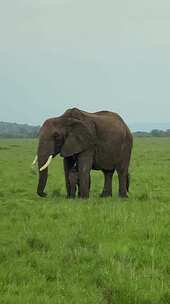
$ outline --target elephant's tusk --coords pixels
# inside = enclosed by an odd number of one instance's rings
[[[32,163],[32,169],[37,162],[38,158],[38,157],[36,154],[34,161]]]
[[[49,165],[52,159],[53,155],[50,155],[47,161],[39,170],[42,171],[46,169]]]

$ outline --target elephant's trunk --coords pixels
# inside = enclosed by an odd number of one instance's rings
[[[47,182],[48,174],[48,166],[52,158],[52,155],[48,156],[49,155],[41,155],[39,152],[38,155],[38,162],[39,178],[37,190],[37,194],[42,197],[45,197],[46,195],[44,191]]]
[[[37,150],[38,160],[39,178],[37,190],[37,194],[42,197],[46,196],[46,194],[44,192],[45,187],[47,182],[48,174],[48,167],[52,159],[55,155],[55,146],[53,138],[48,139],[47,136],[41,136],[39,140],[38,151]]]
[[[42,197],[45,197],[46,195],[46,193],[44,191],[47,181],[48,175],[48,168],[44,169],[43,171],[39,171],[39,180],[37,190],[37,194]]]

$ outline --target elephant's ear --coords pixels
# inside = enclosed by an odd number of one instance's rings
[[[70,118],[69,121],[69,126],[68,133],[65,140],[64,144],[61,150],[61,156],[66,157],[68,157],[86,150],[94,148],[96,141],[95,131],[91,124],[88,124],[79,120]]]

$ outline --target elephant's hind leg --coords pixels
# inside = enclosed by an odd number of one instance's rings
[[[123,198],[127,198],[128,196],[127,192],[128,192],[129,183],[128,178],[128,174],[127,170],[123,171],[121,170],[117,170],[119,182],[119,196]]]
[[[104,178],[104,185],[102,193],[99,195],[102,197],[111,197],[112,195],[112,180],[113,174],[115,170],[113,169],[114,170],[110,171],[103,170]]]

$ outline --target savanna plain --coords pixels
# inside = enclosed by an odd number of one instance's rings
[[[135,138],[132,159],[130,168],[131,180],[129,199],[123,200],[118,198],[118,183],[116,173],[113,179],[113,197],[107,199],[99,198],[103,183],[103,177],[101,172],[91,172],[92,182],[90,200],[75,199],[70,201],[66,197],[62,160],[59,156],[54,159],[49,169],[49,176],[47,188],[48,197],[44,199],[36,196],[37,170],[31,170],[31,163],[36,153],[37,139],[0,139],[0,146],[0,304],[33,304],[66,304],[100,304],[164,304],[170,303],[170,138]]]

